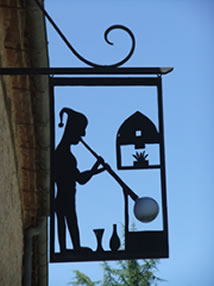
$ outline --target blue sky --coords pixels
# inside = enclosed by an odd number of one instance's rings
[[[112,1],[54,0],[46,0],[46,8],[72,44],[82,56],[97,63],[110,64],[123,58],[129,49],[129,38],[122,32],[112,32],[111,40],[115,42],[115,46],[109,46],[104,42],[103,33],[110,26],[114,24],[121,24],[130,28],[136,37],[136,49],[134,55],[124,66],[128,67],[173,66],[175,71],[163,77],[164,114],[168,201],[169,234],[170,258],[161,260],[158,266],[159,270],[159,276],[167,280],[161,285],[178,286],[209,286],[214,284],[212,259],[214,254],[214,219],[214,182],[213,169],[214,153],[213,149],[214,143],[213,125],[214,121],[214,90],[213,77],[214,55],[214,1],[166,0],[159,1],[119,0]],[[95,280],[102,278],[102,269],[99,262],[83,263],[51,264],[49,270],[50,279],[49,286],[65,285],[72,280],[72,270],[77,269],[87,274]],[[89,93],[90,98],[98,98],[101,93],[104,99],[109,91],[100,90],[90,90],[76,89],[71,92],[74,96],[69,97],[70,90],[59,90],[58,109],[68,103],[84,110],[89,115],[96,109],[96,117],[104,118],[105,124],[109,125],[108,112],[104,112],[95,106],[91,106],[91,101],[82,103],[79,99]],[[60,66],[75,67],[84,66],[68,49],[49,24],[48,31],[50,61],[51,67]],[[100,121],[100,126],[90,117],[85,140],[115,168],[114,132],[108,137],[112,139],[105,145],[97,136],[97,132],[102,133],[104,126]],[[116,187],[110,178],[101,175],[84,187],[87,191],[79,189],[83,200],[93,189],[100,197],[98,208],[102,208],[102,198],[106,202],[113,191],[115,196],[120,196],[119,192],[111,190]],[[121,89],[110,93],[119,95],[115,101],[115,106],[120,106],[121,95],[124,99],[120,109],[129,109],[130,104],[126,103],[129,97],[128,91]],[[114,214],[114,208],[118,209],[119,197],[117,197],[110,211],[103,212],[102,221],[97,221],[98,226],[104,220],[112,222],[111,218]],[[155,121],[155,110],[151,95],[144,105],[146,113]],[[94,161],[86,151],[81,151],[79,166],[84,168],[86,163],[90,166]],[[111,118],[110,132],[119,126],[120,118]],[[85,203],[84,208],[80,210],[83,223],[88,214],[89,206]],[[133,93],[136,98],[136,109],[141,102],[137,88]],[[105,190],[95,189],[103,184],[110,192],[107,197]],[[155,189],[156,186],[143,181],[145,185]],[[138,178],[140,187],[142,178]],[[60,133],[56,134],[60,139]]]

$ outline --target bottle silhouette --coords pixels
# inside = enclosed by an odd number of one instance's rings
[[[120,241],[119,237],[117,233],[117,225],[115,224],[113,224],[113,231],[110,241],[109,246],[110,244],[110,249],[113,251],[117,251],[119,249],[120,245]]]

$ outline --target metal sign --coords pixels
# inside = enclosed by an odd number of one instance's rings
[[[51,133],[51,185],[50,200],[51,204],[50,219],[50,262],[89,261],[168,257],[168,231],[164,139],[162,91],[162,75],[170,72],[174,68],[120,68],[119,66],[128,61],[134,52],[135,40],[133,33],[127,28],[121,25],[114,25],[107,29],[104,36],[107,43],[112,44],[108,39],[108,34],[115,29],[121,29],[129,34],[132,42],[131,48],[127,56],[117,63],[108,66],[92,63],[81,56],[71,45],[38,0],[34,0],[68,47],[79,59],[91,67],[87,68],[0,68],[0,74],[7,75],[23,74],[40,75],[49,75],[50,91]],[[118,221],[111,224],[112,234],[106,233],[104,226],[88,228],[86,236],[79,224],[79,213],[77,207],[77,196],[79,185],[87,186],[93,177],[101,177],[104,173],[108,175],[120,191],[122,203],[117,207],[122,215],[121,223],[124,228],[124,235],[118,232]],[[100,143],[111,144],[116,141],[115,151],[109,150],[109,153],[114,154],[117,171],[101,156],[94,149],[87,141],[86,131],[88,124],[97,115],[89,112],[91,105],[98,105],[98,101],[88,92],[92,88],[100,88],[99,100],[107,97],[106,104],[111,99],[119,96],[118,106],[114,110],[117,116],[113,117],[115,122],[111,120],[111,109],[106,120],[104,116],[105,106],[97,107],[100,112],[97,120],[102,126],[102,120],[109,123],[101,130],[94,130],[101,136]],[[79,168],[79,158],[73,152],[73,146],[80,146],[95,159],[92,167],[85,171]],[[58,111],[56,103],[62,95],[60,89],[65,87],[71,89],[66,96],[69,100]],[[85,96],[90,96],[90,102],[81,99],[80,92],[77,97],[79,103],[74,105],[73,88],[84,89]],[[155,115],[150,113],[151,106],[145,109],[147,100],[151,97],[155,98],[152,104]],[[124,108],[128,103],[123,99],[131,97],[130,104],[135,103],[129,111],[123,112]],[[127,172],[140,175],[137,181],[131,181],[127,176]],[[89,233],[94,235],[94,245],[87,245],[87,238]],[[99,203],[98,196],[94,199],[93,203],[105,206],[105,202]],[[137,222],[136,230],[131,226],[133,217]],[[114,137],[106,132],[108,128],[113,130]],[[98,134],[92,143],[99,145]],[[85,238],[86,245],[81,243],[82,233]],[[98,209],[96,216],[104,220]],[[153,89],[153,96],[148,91],[148,87]],[[108,211],[114,211],[110,206]],[[127,92],[123,96],[124,88]],[[146,191],[146,186],[151,191]]]
[[[50,90],[52,106],[52,175],[51,210],[50,240],[51,262],[112,260],[142,258],[153,258],[168,257],[168,234],[165,168],[163,122],[161,75],[146,75],[151,69],[143,69],[137,77],[132,73],[121,76],[110,75],[71,77],[50,78]],[[87,118],[87,107],[80,97],[82,108],[76,110],[72,104],[72,91],[74,87],[86,88],[90,95],[89,89],[95,87],[103,88],[104,93],[108,98],[108,89],[115,87],[123,88],[128,87],[131,95],[131,88],[140,87],[142,90],[151,86],[154,90],[154,96],[157,103],[157,119],[155,124],[142,110],[144,102],[139,95],[138,109],[132,114],[123,120],[114,132],[117,138],[112,138],[116,143],[115,154],[117,167],[119,171],[115,172],[111,166],[90,146],[85,135],[88,123],[93,118]],[[81,246],[80,232],[84,235],[84,231],[79,229],[76,197],[78,192],[78,186],[87,184],[92,177],[103,172],[107,172],[120,188],[123,195],[122,209],[123,213],[124,237],[118,231],[116,224],[112,225],[113,234],[109,236],[109,246],[103,246],[102,239],[105,232],[104,228],[91,229],[96,241],[95,246]],[[128,172],[141,172],[146,174],[155,170],[157,180],[160,182],[160,187],[157,191],[155,198],[144,194],[145,190],[139,193],[131,188],[118,172]],[[86,150],[95,158],[95,162],[91,169],[84,171],[78,169],[78,160],[70,148],[75,145],[81,145],[82,150]],[[60,95],[60,90],[63,87],[71,88],[69,102],[55,114],[55,102]],[[146,226],[159,218],[162,226],[157,230],[145,230]],[[142,226],[141,230],[132,230],[130,218],[133,214]],[[122,149],[132,145],[136,152],[130,155],[128,160],[122,157],[127,156]],[[56,133],[59,128],[63,130],[57,144],[55,142]],[[149,152],[151,146],[156,148],[155,156]],[[90,102],[91,106],[98,103],[92,97]],[[118,112],[122,112],[123,105],[119,104]],[[68,240],[72,241],[72,246],[67,246]],[[129,204],[134,205],[131,211]],[[101,204],[97,200],[95,204]],[[111,128],[111,121],[108,126]]]

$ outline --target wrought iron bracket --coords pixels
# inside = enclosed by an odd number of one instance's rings
[[[123,59],[118,62],[114,63],[115,64],[105,65],[97,64],[93,62],[88,60],[79,54],[74,48],[51,17],[38,0],[35,0],[35,1],[37,5],[46,17],[56,31],[67,46],[78,59],[88,65],[96,68],[103,67],[116,67],[120,66],[128,61],[131,57],[134,52],[135,48],[135,38],[131,30],[123,25],[113,25],[111,26],[105,31],[104,36],[105,41],[110,45],[113,45],[113,42],[109,41],[108,36],[111,31],[117,29],[125,31],[130,36],[132,43],[131,48],[127,56]]]
[[[162,76],[167,74],[174,69],[171,67],[119,67],[130,59],[134,52],[135,48],[135,38],[131,30],[122,25],[114,25],[108,28],[104,34],[104,39],[108,44],[113,45],[108,39],[109,33],[116,29],[125,31],[131,37],[131,46],[130,50],[125,58],[113,64],[107,65],[103,65],[97,64],[86,59],[76,51],[39,1],[35,1],[39,8],[74,55],[89,67],[81,68],[77,67],[45,68],[0,68],[0,76],[30,75],[35,76],[40,75],[49,76],[50,92],[51,132],[51,204],[50,237],[50,262],[87,261],[150,258],[168,257],[168,233],[167,210],[165,169],[164,141],[163,130]],[[64,232],[65,218],[68,222],[71,213],[76,218],[75,206],[73,212],[70,212],[71,205],[67,204],[67,210],[63,201],[58,200],[58,204],[56,207],[56,198],[54,194],[56,179],[55,175],[61,176],[59,180],[62,185],[60,191],[65,187],[66,191],[70,188],[69,173],[68,176],[68,186],[60,181],[64,176],[64,163],[60,156],[64,151],[62,147],[57,154],[58,158],[54,159],[56,154],[55,142],[54,93],[54,89],[61,86],[68,86],[73,87],[90,86],[95,87],[100,86],[105,87],[114,86],[121,87],[128,86],[132,87],[137,86],[153,86],[157,89],[158,115],[158,128],[156,136],[148,137],[146,143],[158,143],[160,151],[159,154],[160,160],[160,164],[152,165],[122,166],[121,161],[121,156],[119,148],[128,141],[131,137],[120,140],[117,140],[117,149],[118,169],[156,169],[160,172],[161,184],[161,194],[162,200],[161,204],[163,223],[163,229],[158,231],[145,231],[133,232],[129,230],[128,201],[129,196],[132,200],[137,201],[138,197],[121,179],[112,169],[103,162],[101,163],[122,188],[124,196],[125,246],[123,250],[119,250],[119,243],[116,233],[110,241],[110,249],[102,249],[101,240],[104,229],[93,229],[98,243],[97,249],[81,248],[78,244],[78,239],[73,238],[73,249],[68,250],[62,245],[66,235],[60,235]],[[153,124],[143,115],[138,112],[136,112],[147,129],[152,129],[147,126]],[[58,243],[60,246],[60,251],[56,251],[55,247],[56,237],[56,213],[58,217]],[[99,160],[99,156],[81,139],[78,140]],[[66,161],[70,168],[70,163],[74,169],[74,158]],[[122,134],[123,128],[126,124],[122,124],[118,132],[118,137]],[[78,229],[74,218],[69,226],[70,230],[74,225]],[[86,124],[87,118],[81,113],[82,123]],[[70,127],[67,119],[66,126],[66,132],[71,132]],[[142,138],[135,138],[133,143],[137,145]],[[124,122],[130,122],[129,119],[135,118],[135,114],[129,118]],[[75,193],[71,201],[75,205]],[[67,113],[72,112],[70,108],[66,107]],[[78,133],[79,121],[77,125],[76,131]],[[61,163],[59,164],[54,164],[54,160]],[[73,235],[78,235],[74,230]],[[141,146],[146,142],[140,142]],[[53,174],[54,169],[58,170]],[[73,181],[71,185],[77,183]],[[114,224],[114,233],[116,232]],[[132,124],[128,123],[128,127]]]

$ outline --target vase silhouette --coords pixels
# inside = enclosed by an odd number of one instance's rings
[[[113,224],[113,231],[109,244],[110,245],[110,249],[113,251],[117,251],[119,249],[120,245],[120,241],[119,237],[117,233],[117,225],[115,224]]]
[[[97,242],[97,247],[96,252],[104,251],[103,247],[102,246],[102,239],[104,231],[104,229],[93,229],[94,232],[96,236]]]

